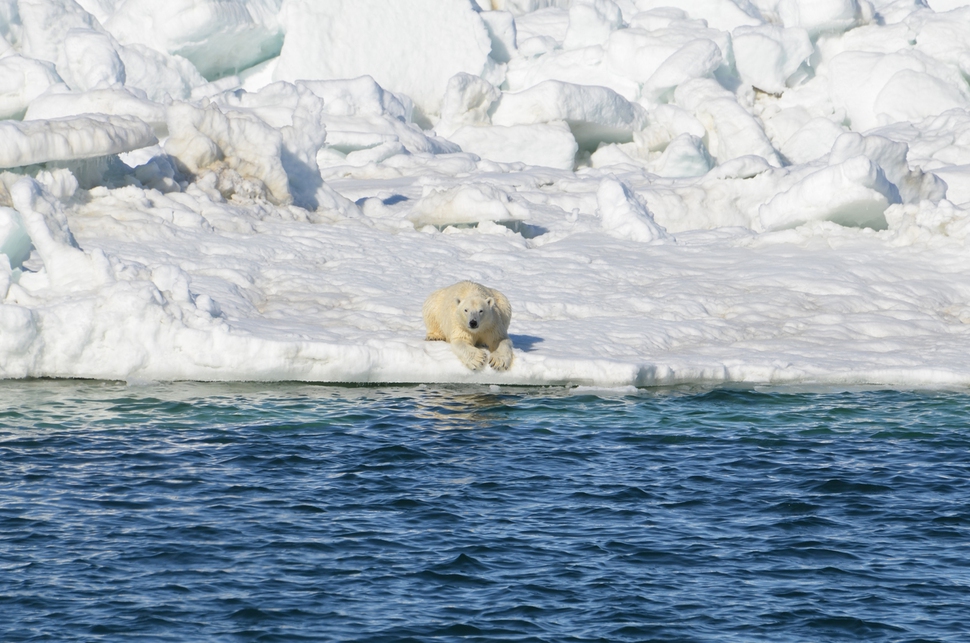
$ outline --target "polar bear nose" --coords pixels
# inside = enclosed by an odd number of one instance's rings
[[[473,319],[469,323],[470,328],[474,329],[478,327],[479,322],[478,321]]]

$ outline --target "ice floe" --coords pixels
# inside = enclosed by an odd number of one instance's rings
[[[351,382],[439,382],[616,387],[725,383],[968,387],[970,368],[970,3],[956,0],[427,0],[405,3],[335,0],[0,0],[0,345],[0,376]],[[429,292],[465,278],[499,289],[511,299],[515,363],[509,371],[469,371],[441,342],[425,342],[420,307]]]

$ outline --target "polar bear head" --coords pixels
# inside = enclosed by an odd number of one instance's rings
[[[486,329],[492,329],[495,325],[495,300],[491,297],[483,297],[473,294],[464,298],[456,298],[457,314],[462,324],[469,332],[476,333]]]

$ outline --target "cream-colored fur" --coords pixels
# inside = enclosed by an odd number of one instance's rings
[[[513,362],[513,346],[508,334],[508,328],[511,318],[511,304],[500,291],[469,281],[462,281],[432,293],[425,302],[422,310],[427,332],[426,340],[441,340],[449,342],[453,351],[468,368],[479,371],[488,362],[495,370],[507,370]]]

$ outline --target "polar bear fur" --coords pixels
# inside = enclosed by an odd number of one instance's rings
[[[425,302],[422,310],[427,332],[426,340],[442,340],[450,343],[452,350],[467,367],[473,370],[483,369],[487,361],[495,370],[507,370],[513,362],[513,346],[508,334],[508,328],[511,318],[511,304],[501,292],[470,281],[463,281],[431,293]]]

